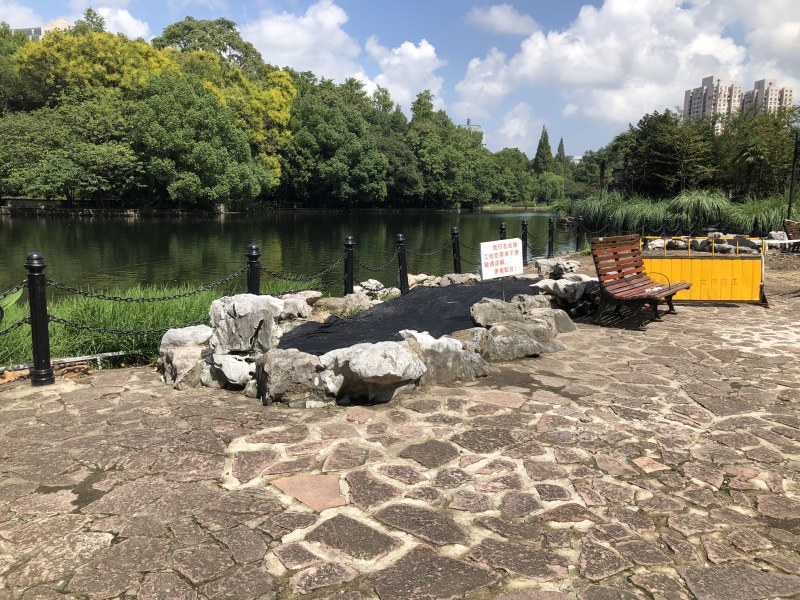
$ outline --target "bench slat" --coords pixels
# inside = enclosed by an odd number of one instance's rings
[[[675,293],[691,287],[690,283],[682,282],[666,285],[655,281],[647,275],[641,251],[639,235],[627,235],[596,238],[592,239],[592,254],[603,296],[617,303],[636,303],[639,308],[644,304],[650,304],[657,317],[657,306],[660,301],[665,299],[672,310],[671,298]]]

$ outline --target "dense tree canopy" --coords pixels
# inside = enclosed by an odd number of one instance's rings
[[[586,152],[580,161],[566,155],[563,137],[553,155],[547,128],[543,126],[533,158],[515,147],[489,152],[479,131],[456,125],[428,90],[420,91],[405,114],[384,87],[370,92],[355,78],[337,84],[308,72],[279,69],[265,61],[253,45],[243,40],[232,20],[199,20],[188,17],[165,28],[151,43],[107,32],[102,15],[89,8],[71,30],[50,32],[38,41],[29,41],[0,22],[0,195],[54,198],[105,205],[186,207],[296,205],[342,208],[374,206],[450,208],[491,203],[526,205],[576,198],[613,189],[624,194],[663,198],[700,188],[717,189],[733,199],[786,193],[798,111],[736,115],[721,122],[687,120],[672,110],[645,115],[603,148]]]

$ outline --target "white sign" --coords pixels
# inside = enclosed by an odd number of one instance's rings
[[[481,275],[484,280],[523,273],[523,246],[520,238],[507,239],[480,243]]]

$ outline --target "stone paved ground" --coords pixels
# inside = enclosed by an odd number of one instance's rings
[[[772,309],[749,305],[683,308],[642,332],[580,324],[576,332],[559,337],[569,351],[500,366],[491,377],[474,384],[435,388],[382,406],[305,410],[264,407],[241,395],[209,390],[175,391],[163,386],[150,368],[101,371],[84,380],[35,389],[23,381],[0,387],[0,598],[272,599],[301,598],[406,600],[419,599],[593,600],[642,598],[719,600],[800,597],[800,296],[789,291],[772,299]]]

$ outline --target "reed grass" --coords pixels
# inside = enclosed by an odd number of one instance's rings
[[[156,359],[164,329],[182,326],[195,321],[207,319],[211,302],[223,296],[242,292],[240,290],[227,290],[213,289],[186,297],[165,301],[143,303],[111,301],[72,295],[48,299],[48,313],[55,317],[94,328],[116,330],[118,333],[100,333],[51,322],[49,328],[51,358],[64,358],[122,351],[129,353],[125,359],[125,364],[148,364]],[[32,360],[30,327],[26,325],[0,337],[0,366],[26,363]],[[137,299],[171,296],[191,291],[190,287],[139,286],[123,290],[116,289],[102,292],[106,295]],[[0,325],[0,331],[29,316],[28,302],[18,302],[6,309],[6,314]],[[297,287],[296,283],[270,279],[262,284],[262,293],[276,295]],[[122,332],[156,330],[149,333],[131,334]],[[311,288],[319,282],[312,282]]]
[[[613,233],[659,232],[665,222],[669,231],[677,231],[687,235],[698,227],[726,229],[725,233],[752,234],[764,235],[770,231],[780,231],[787,211],[787,199],[781,196],[773,196],[766,198],[753,198],[734,203],[719,192],[702,190],[683,192],[670,200],[654,199],[638,196],[625,198],[615,192],[594,195],[578,200],[563,199],[553,203],[553,214],[558,219],[583,217],[584,226],[589,234],[607,231],[609,217]],[[793,209],[793,218],[797,219],[800,215],[800,205]]]

